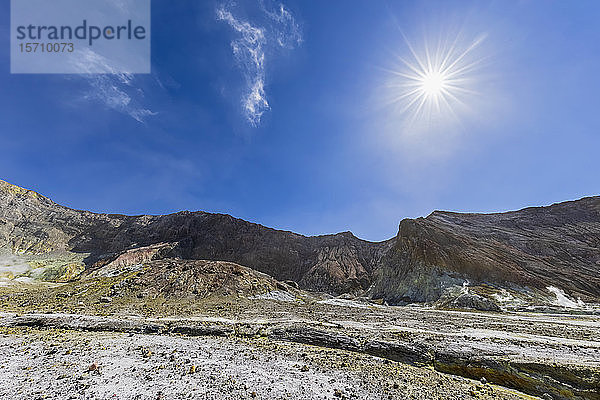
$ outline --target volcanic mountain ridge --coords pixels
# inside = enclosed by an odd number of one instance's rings
[[[127,216],[74,210],[60,205],[37,193],[0,181],[0,274],[6,282],[40,280],[61,282],[91,277],[100,270],[118,273],[153,260],[214,260],[240,264],[308,290],[368,297],[393,303],[446,301],[467,295],[511,305],[543,298],[547,301],[566,299],[572,302],[599,302],[600,296],[600,197],[591,197],[552,205],[496,214],[466,214],[436,211],[425,218],[401,220],[397,237],[381,242],[370,242],[357,238],[350,232],[310,237],[269,228],[226,215],[187,211],[166,215]]]

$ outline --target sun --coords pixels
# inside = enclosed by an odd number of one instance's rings
[[[480,65],[483,60],[474,53],[486,36],[481,36],[473,41],[465,43],[458,35],[452,41],[439,42],[434,45],[425,41],[419,51],[405,38],[407,53],[404,57],[398,57],[400,65],[394,69],[388,71],[392,73],[392,78],[388,84],[391,103],[399,107],[401,114],[408,118],[408,122],[417,121],[422,122],[432,118],[438,118],[449,115],[457,117],[457,108],[468,106],[465,102],[466,98],[477,93],[474,87],[473,73]]]
[[[420,89],[426,97],[433,98],[442,95],[445,90],[448,90],[448,77],[441,71],[431,71],[426,74],[420,79]]]

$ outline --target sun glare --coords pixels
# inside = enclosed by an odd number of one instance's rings
[[[423,121],[433,117],[438,117],[449,114],[457,117],[456,111],[458,107],[467,105],[465,99],[476,92],[473,88],[473,72],[483,60],[475,55],[474,51],[483,40],[483,36],[461,47],[460,37],[456,36],[453,41],[445,43],[440,42],[435,46],[425,42],[421,51],[417,51],[405,38],[409,57],[399,57],[401,64],[395,69],[391,71],[393,78],[389,83],[391,95],[391,103],[400,107],[400,112],[410,121]]]
[[[447,78],[442,72],[438,71],[431,71],[422,77],[419,82],[421,91],[424,92],[424,95],[430,97],[436,97],[441,95],[445,89],[447,91]]]

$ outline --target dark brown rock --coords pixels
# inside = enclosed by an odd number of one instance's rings
[[[51,256],[56,253],[65,252],[84,255],[88,271],[107,265],[122,266],[163,257],[227,261],[238,263],[268,274],[279,280],[299,281],[301,287],[337,293],[362,290],[368,287],[381,245],[358,239],[349,232],[332,235],[308,237],[290,232],[280,231],[238,219],[228,215],[186,211],[162,216],[130,216],[94,213],[74,210],[61,206],[34,192],[0,181],[0,248],[12,253],[43,254]]]
[[[451,287],[488,284],[496,288],[536,289],[547,292],[546,286],[556,286],[573,298],[595,302],[600,298],[600,196],[552,205],[496,214],[463,214],[437,211],[425,218],[402,220],[397,237],[384,242],[372,243],[357,238],[349,232],[311,237],[273,229],[225,215],[186,211],[162,216],[130,216],[92,213],[63,207],[34,192],[0,181],[0,253],[39,257],[38,264],[59,265],[60,274],[47,274],[44,279],[66,281],[74,279],[85,269],[84,275],[102,273],[111,274],[138,268],[144,263],[170,258],[223,261],[240,264],[267,274],[280,281],[296,281],[301,288],[333,293],[367,294],[390,303],[437,301]],[[82,266],[72,261],[73,257],[82,259]],[[199,294],[199,289],[191,288],[190,293]]]
[[[490,283],[499,286],[516,286],[522,288],[536,288],[544,290],[548,286],[557,286],[574,298],[580,297],[585,301],[598,301],[600,294],[600,197],[588,197],[580,200],[504,213],[490,214],[464,214],[436,211],[426,218],[408,219],[402,221],[393,247],[380,262],[374,276],[374,285],[371,291],[372,296],[384,298],[390,302],[413,301],[434,301],[442,295],[444,289],[453,285]]]

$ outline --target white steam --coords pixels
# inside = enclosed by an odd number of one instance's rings
[[[579,298],[575,301],[567,296],[565,292],[561,289],[553,286],[548,286],[547,289],[551,292],[556,295],[556,299],[554,302],[555,305],[561,306],[567,308],[581,308],[585,306],[585,303]]]

